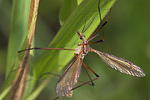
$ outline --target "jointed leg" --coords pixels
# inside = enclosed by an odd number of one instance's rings
[[[99,75],[98,75],[88,66],[81,60],[81,61],[85,67],[86,67],[97,77],[99,77]]]
[[[39,49],[50,50],[66,50],[75,51],[75,49],[70,49],[58,48],[38,48],[34,47],[34,48],[25,49],[25,50],[18,51],[18,53],[29,50],[34,50],[37,49],[35,50]]]
[[[91,78],[89,74],[87,69],[86,68],[85,64],[82,60],[81,62],[83,63],[85,70],[86,71],[88,76],[91,81],[92,86],[94,86],[94,83]]]
[[[110,10],[106,21],[102,24],[101,14],[100,13],[100,9],[99,4],[100,6],[100,0],[98,4],[98,9],[100,18],[100,22],[101,24],[100,28],[96,29],[98,30],[94,32],[88,39],[88,41],[92,40],[93,38],[93,36],[94,38],[96,34],[101,30],[102,30],[102,35],[103,39],[99,41],[103,42],[104,40],[104,36],[103,27],[108,23],[110,14],[112,7]]]

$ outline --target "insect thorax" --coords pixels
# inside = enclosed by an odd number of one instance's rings
[[[79,46],[76,48],[74,49],[76,50],[75,53],[76,54],[80,54],[80,52],[84,52],[82,54],[82,56],[85,56],[90,50],[90,46],[88,45],[80,45],[81,44],[85,44],[89,42],[85,41],[78,44],[79,45],[81,46]]]

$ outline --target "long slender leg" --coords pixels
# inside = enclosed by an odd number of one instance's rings
[[[86,28],[85,30],[86,20],[85,21],[84,28],[83,26],[82,33],[83,33],[89,28],[94,20],[94,18],[93,18],[89,25],[86,27]]]
[[[83,64],[89,78],[90,78],[92,86],[94,86],[94,84],[91,77],[90,76],[86,68],[87,65],[83,62],[83,60],[80,61],[83,63]],[[78,55],[74,54],[75,57],[78,57],[76,56]]]
[[[47,72],[45,73],[44,73],[38,78],[39,80],[46,75],[49,75],[50,74],[54,76],[60,77],[62,76],[54,73],[48,72]]]
[[[81,60],[81,61],[85,67],[86,67],[97,77],[99,77],[99,75],[98,75],[87,65],[82,61],[84,60]],[[75,57],[78,57],[76,56],[78,55],[74,54]]]
[[[104,41],[104,36],[103,27],[107,24],[109,20],[110,14],[112,8],[110,9],[107,19],[104,23],[103,25],[102,23],[101,14],[100,13],[100,9],[99,4],[100,6],[100,0],[99,0],[98,7],[99,14],[100,18],[100,22],[101,24],[100,28],[96,29],[98,30],[94,32],[87,40],[89,41],[94,38],[91,37],[94,37],[102,28],[102,35],[103,39],[99,41]]]
[[[92,86],[94,86],[94,81],[93,83],[92,79],[89,74],[87,68],[86,70],[86,66],[83,64],[86,72],[88,76],[91,81]]]
[[[88,66],[81,60],[81,61],[85,67],[86,67],[97,77],[99,77],[99,75],[98,75]]]
[[[80,85],[75,87],[72,89],[70,90],[75,90],[76,89],[89,83],[92,81],[92,82],[98,79],[100,77],[97,77],[89,81],[85,82],[84,83]]]
[[[41,49],[48,50],[66,50],[75,51],[75,49],[70,49],[58,48],[41,48],[33,47],[35,48],[31,48],[23,50],[18,51],[18,53],[29,50],[37,50]]]
[[[94,44],[97,43],[104,42],[104,36],[103,27],[108,23],[110,14],[112,8],[111,8],[108,15],[107,20],[105,21],[103,25],[101,25],[101,27],[90,36],[87,40],[89,41],[96,37],[98,32],[100,32],[98,31],[102,29],[102,33],[103,39],[98,41],[86,43],[87,44],[80,44],[77,46],[84,45]],[[101,23],[102,23],[102,22],[101,21]]]

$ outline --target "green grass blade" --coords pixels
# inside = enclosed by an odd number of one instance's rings
[[[33,91],[31,95],[27,96],[28,97],[24,100],[34,100],[39,94],[43,89],[44,87],[45,89],[45,87],[49,82],[51,78],[50,76],[49,78],[48,78],[41,83],[36,89],[37,90]]]
[[[2,96],[4,97],[9,94],[5,93],[10,91],[7,91],[11,88],[8,88],[11,84],[14,79],[17,72],[17,69],[20,63],[20,61],[22,57],[22,55],[20,56],[19,57],[17,51],[22,47],[20,46],[24,47],[23,46],[25,47],[25,45],[22,46],[22,45],[27,34],[28,28],[28,22],[29,12],[30,4],[30,0],[14,0],[13,3],[12,15],[11,24],[10,34],[9,41],[8,51],[7,62],[6,79],[2,88],[1,89],[1,95],[4,94],[6,94]]]
[[[76,7],[78,6],[77,1],[78,0],[73,0],[67,1],[69,0],[64,0],[64,2],[60,10],[59,17],[60,26],[61,24],[62,26],[65,21]],[[65,14],[64,15],[64,13],[65,13]]]
[[[4,99],[10,90],[11,86],[10,86],[6,88],[5,89],[0,95],[0,100],[4,100]]]
[[[11,25],[10,33],[9,42],[8,49],[7,64],[6,77],[7,77],[10,71],[15,60],[17,56],[17,51],[20,49],[23,42],[26,36],[28,25],[28,18],[29,14],[30,0],[13,0],[12,18]]]

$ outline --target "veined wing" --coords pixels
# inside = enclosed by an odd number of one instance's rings
[[[61,97],[67,95],[65,96],[71,97],[72,95],[72,93],[71,89],[73,89],[75,84],[76,84],[80,75],[81,67],[82,64],[80,60],[80,59],[79,55],[69,66],[62,75],[58,81],[56,87],[56,93],[58,97]]]
[[[102,52],[92,49],[90,50],[98,54],[102,60],[103,62],[104,60],[104,64],[105,63],[116,70],[120,71],[120,72],[134,76],[140,77],[144,77],[145,75],[144,71],[139,67],[131,62],[122,58],[117,57],[106,53]]]

